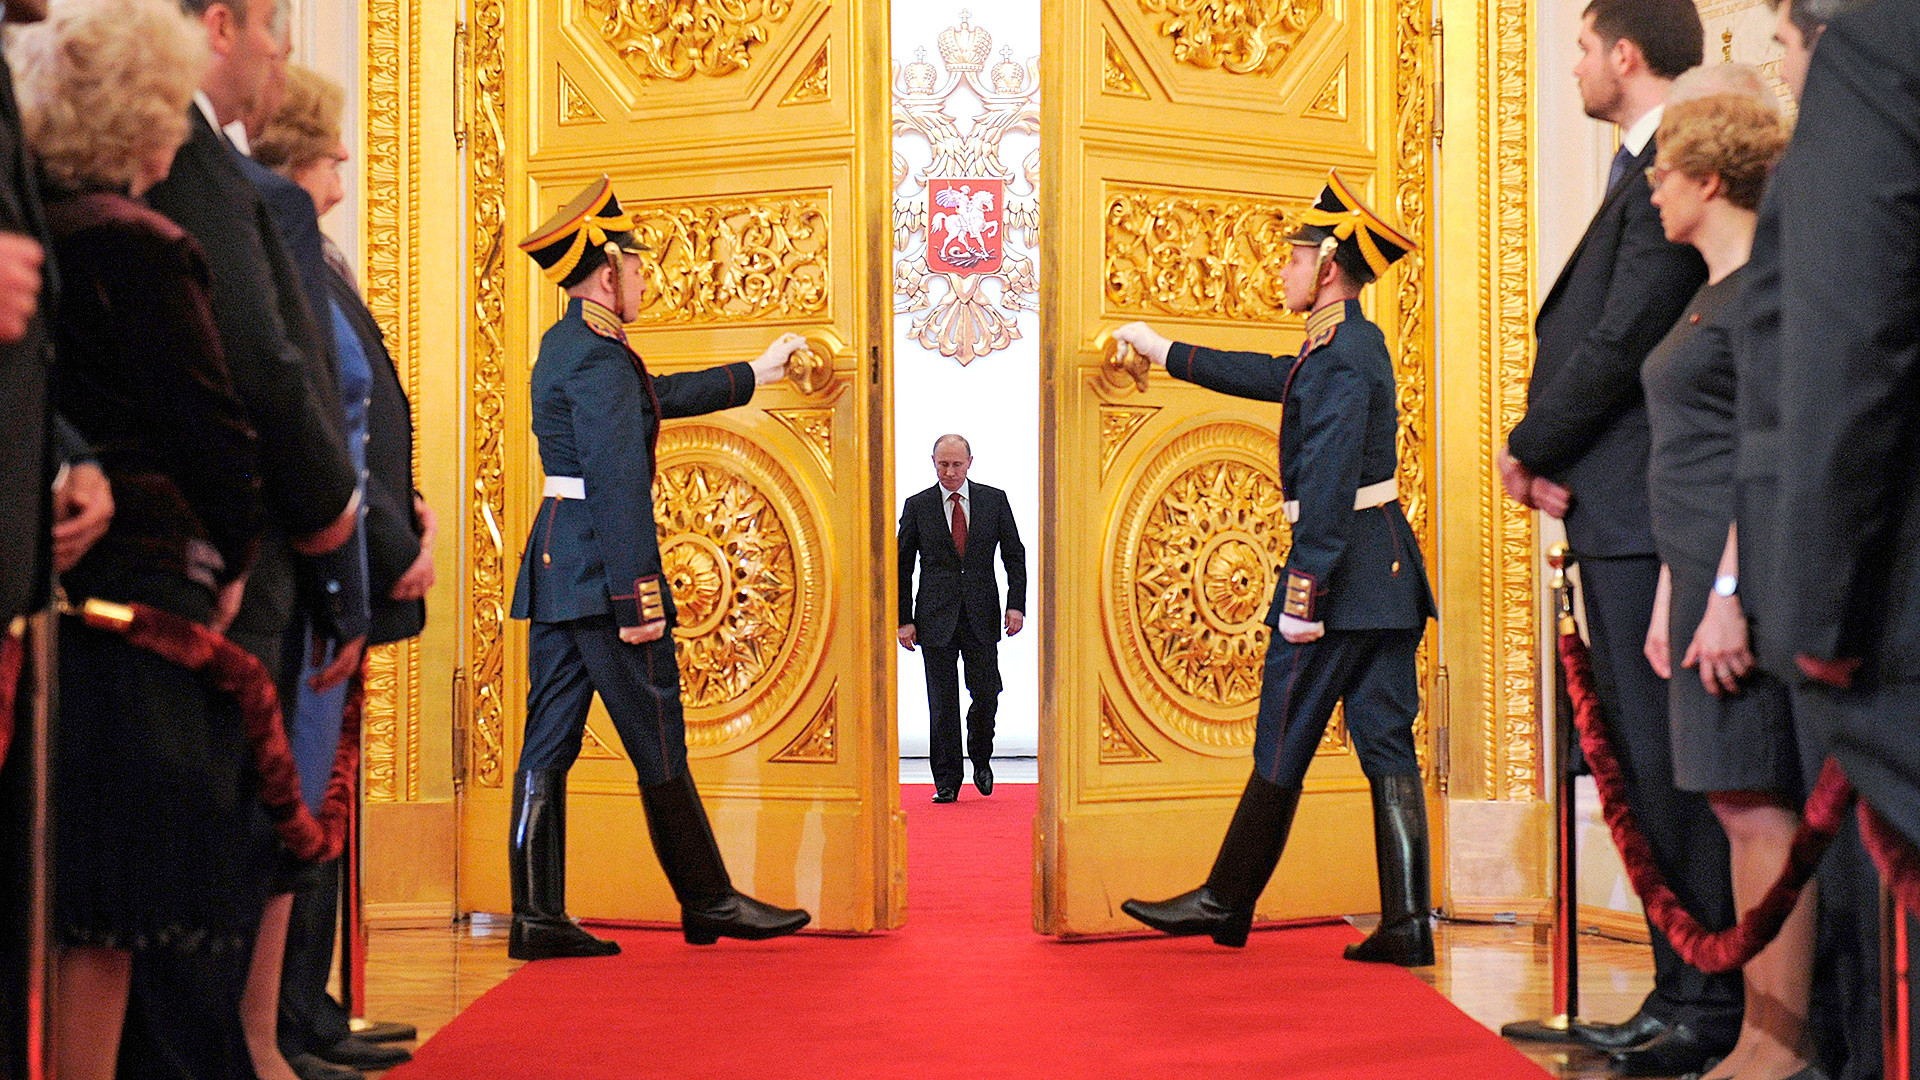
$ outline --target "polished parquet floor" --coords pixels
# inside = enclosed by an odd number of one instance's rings
[[[369,1017],[416,1023],[424,1040],[521,965],[506,956],[505,923],[483,916],[451,929],[375,931],[370,938],[367,977]],[[1438,928],[1438,965],[1417,973],[1474,1019],[1494,1029],[1508,1020],[1541,1016],[1548,1012],[1551,974],[1545,942],[1530,925],[1443,923]],[[1651,986],[1651,961],[1646,947],[1589,936],[1581,941],[1583,1014],[1598,1019],[1618,1019],[1630,1014]],[[1521,1050],[1553,1075],[1566,1078],[1605,1077],[1604,1058],[1576,1048],[1520,1045]]]

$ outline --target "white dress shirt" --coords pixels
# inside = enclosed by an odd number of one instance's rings
[[[954,504],[951,495],[958,494],[960,498],[960,505],[966,512],[966,518],[970,530],[973,520],[970,496],[970,482],[964,481],[957,492],[950,492],[941,485],[940,490],[943,507],[943,514],[946,519],[950,533],[952,529]]]

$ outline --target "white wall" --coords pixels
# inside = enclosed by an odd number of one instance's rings
[[[293,63],[304,65],[339,82],[346,92],[342,124],[343,142],[355,156],[341,169],[346,197],[322,222],[323,229],[357,267],[360,259],[361,180],[358,157],[363,127],[360,115],[362,78],[365,59],[364,14],[359,0],[284,0],[288,4]]]
[[[963,365],[909,335],[909,327],[928,305],[908,306],[895,297],[895,485],[898,502],[936,482],[930,461],[933,441],[941,434],[955,431],[970,440],[974,455],[971,479],[1006,490],[1026,549],[1029,578],[1025,631],[1001,642],[999,660],[1004,689],[1000,697],[995,748],[998,755],[1032,755],[1038,748],[1038,624],[1048,613],[1037,609],[1039,552],[1038,513],[1039,320],[1037,310],[1012,315],[1020,335],[1008,345]],[[943,30],[958,24],[964,7],[973,26],[993,35],[988,69],[1003,60],[1003,48],[1022,64],[1039,55],[1039,7],[1023,0],[936,0],[932,3],[895,3],[891,17],[895,71],[914,61],[919,48],[947,82],[936,41]],[[898,720],[902,756],[925,756],[928,739],[924,668],[918,654],[899,657]],[[925,171],[933,155],[927,136],[911,130],[895,134],[894,151],[910,170],[894,193],[896,207],[925,206]],[[1013,131],[1000,140],[1000,158],[1015,174],[1005,189],[1009,206],[1030,205],[1036,194],[1024,181],[1022,164],[1038,145],[1037,133]],[[988,107],[972,89],[961,87],[945,100],[959,134],[965,136]],[[1037,259],[1036,237],[1004,227],[1001,237],[1006,255]],[[924,250],[925,227],[894,258],[910,263]],[[927,299],[936,305],[946,294],[945,275],[937,275]],[[1005,295],[1004,288],[989,280],[982,290],[997,301]],[[894,107],[899,111],[900,91],[896,82]]]

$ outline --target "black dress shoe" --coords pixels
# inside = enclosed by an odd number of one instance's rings
[[[980,794],[984,796],[991,795],[994,785],[994,779],[990,765],[982,763],[976,766],[974,772],[974,783]]]
[[[1620,1075],[1632,1077],[1670,1077],[1704,1070],[1731,1050],[1731,1043],[1708,1044],[1683,1022],[1674,1024],[1665,1032],[1651,1041],[1637,1048],[1613,1053],[1610,1058],[1611,1068]]]
[[[1669,1025],[1664,1021],[1641,1010],[1620,1024],[1594,1021],[1576,1021],[1568,1025],[1568,1033],[1572,1040],[1589,1048],[1609,1053],[1634,1048],[1647,1043],[1667,1031]]]
[[[300,1080],[363,1080],[362,1074],[354,1069],[332,1064],[310,1053],[302,1053],[287,1056],[288,1064]]]
[[[953,803],[957,801],[957,790],[951,789],[937,789],[931,801],[936,804],[945,803]]]
[[[362,1070],[374,1070],[390,1068],[410,1060],[412,1056],[408,1050],[400,1047],[376,1044],[354,1035],[349,1035],[315,1052],[317,1056],[330,1063]]]
[[[377,1043],[412,1041],[418,1038],[418,1030],[415,1025],[401,1022],[373,1021],[357,1019],[351,1024],[351,1034],[368,1042]]]

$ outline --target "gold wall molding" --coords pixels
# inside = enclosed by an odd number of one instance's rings
[[[1481,47],[1481,160],[1484,172],[1480,205],[1484,340],[1490,344],[1482,454],[1484,590],[1482,644],[1486,678],[1483,703],[1484,795],[1488,798],[1523,801],[1538,798],[1538,740],[1535,643],[1534,536],[1531,513],[1505,496],[1492,465],[1496,451],[1525,413],[1525,395],[1532,361],[1531,108],[1530,12],[1526,0],[1496,0],[1491,13],[1492,48]]]
[[[642,203],[631,206],[637,236],[650,252],[639,257],[649,282],[650,299],[636,323],[644,328],[678,325],[831,319],[828,190],[768,194],[717,201]]]
[[[1435,375],[1430,353],[1433,331],[1426,313],[1430,293],[1428,244],[1432,231],[1427,213],[1432,191],[1433,88],[1431,12],[1423,0],[1395,0],[1396,75],[1395,80],[1393,203],[1398,225],[1417,245],[1399,264],[1394,288],[1396,385],[1398,397],[1397,468],[1403,503],[1413,533],[1429,554],[1437,552],[1437,533],[1430,518],[1431,476],[1429,465],[1434,448],[1429,387]],[[1414,742],[1423,773],[1431,777],[1431,710],[1423,706],[1415,717]],[[1431,703],[1434,645],[1424,642],[1416,657],[1423,703]],[[1344,61],[1338,78],[1344,95]],[[1437,561],[1429,557],[1429,568],[1437,568]]]
[[[768,414],[790,430],[810,451],[829,483],[833,480],[834,442],[833,438],[835,408],[797,408],[793,409],[768,409]]]
[[[718,78],[746,70],[753,64],[753,51],[768,42],[771,28],[792,13],[792,0],[585,0],[584,11],[593,17],[591,28],[641,79],[683,81],[697,74]]]
[[[1100,410],[1102,450],[1101,463],[1101,476],[1103,481],[1123,448],[1132,438],[1160,409],[1154,406],[1102,406]]]
[[[1099,759],[1102,764],[1138,764],[1157,763],[1161,760],[1150,751],[1130,729],[1109,697],[1103,690],[1100,695],[1100,746]]]
[[[557,83],[559,99],[558,123],[563,126],[604,123],[604,119],[592,103],[567,74],[564,68],[557,68]]]
[[[1235,3],[1223,3],[1218,0],[1140,0],[1141,11],[1156,17],[1156,30],[1171,42],[1173,59],[1203,69],[1221,69],[1234,74],[1277,74],[1291,50],[1321,13],[1324,0],[1241,0]]]
[[[1251,744],[1268,631],[1263,619],[1290,541],[1281,507],[1286,500],[1277,477],[1277,440],[1272,432],[1243,422],[1215,422],[1198,427],[1174,439],[1145,465],[1113,523],[1112,557],[1103,591],[1108,646],[1142,712],[1164,733],[1189,748],[1215,755],[1240,751]]]
[[[800,733],[768,760],[775,762],[785,762],[807,764],[835,764],[838,760],[837,723],[837,685],[828,691],[826,699]]]
[[[1276,323],[1294,318],[1285,310],[1279,268],[1286,263],[1289,210],[1279,202],[1233,192],[1193,191],[1110,185],[1104,198],[1104,301],[1107,314],[1179,317]]]
[[[780,103],[784,106],[828,101],[830,97],[830,68],[829,45],[824,43]]]
[[[601,737],[592,722],[583,727],[582,746],[578,757],[582,760],[625,760],[627,756],[623,749],[616,749],[614,744]],[[616,731],[615,742],[619,738]]]
[[[764,733],[785,716],[821,650],[827,567],[832,565],[822,531],[784,465],[753,442],[727,429],[701,424],[672,426],[662,433],[654,492],[661,560],[680,617],[674,632],[691,750],[731,749]]]
[[[1102,86],[1103,92],[1111,95],[1146,100],[1150,100],[1150,95],[1134,73],[1112,38],[1111,33],[1103,29],[1102,35],[1104,48]]]
[[[469,247],[471,306],[469,314],[468,473],[470,479],[465,526],[468,555],[468,716],[454,721],[468,724],[472,782],[484,787],[501,787],[505,769],[505,641],[507,602],[505,515],[505,421],[508,411],[508,362],[504,338],[507,308],[506,289],[506,21],[504,0],[468,0],[472,31],[468,37],[471,102],[465,121],[471,225]]]
[[[420,31],[418,6],[393,0],[370,0],[367,8],[364,151],[366,200],[363,205],[363,295],[381,329],[410,402],[419,402],[420,315],[417,291],[408,286],[419,279],[418,237],[420,228],[419,77],[416,68]],[[368,650],[363,746],[366,793],[368,801],[416,800],[420,793],[419,642],[411,640]],[[420,475],[418,436],[410,449],[415,476]]]

